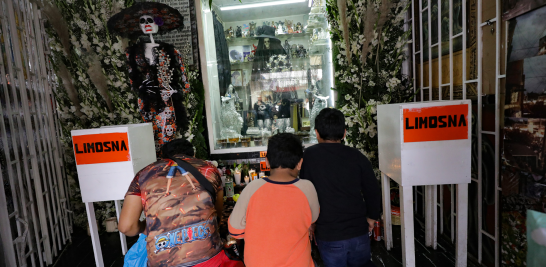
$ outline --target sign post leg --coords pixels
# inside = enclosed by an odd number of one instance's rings
[[[402,228],[402,258],[404,267],[415,267],[415,253],[414,230],[414,224],[413,201],[412,186],[400,186],[401,220]]]
[[[103,256],[102,258],[102,253],[98,231],[98,228],[96,220],[93,202],[86,202],[85,204],[88,217],[88,221],[90,233],[92,241],[93,248],[96,265],[98,267],[104,267]]]
[[[119,232],[121,243],[122,249],[122,253],[124,256],[127,252],[127,244],[126,237],[123,233]],[[115,202],[116,214],[118,222],[119,222],[119,218],[121,213],[121,201],[119,200],[117,200],[113,202]]]
[[[456,219],[456,236],[456,267],[467,267],[467,239],[468,231],[467,233],[468,223],[468,184],[458,184],[457,186]]]
[[[381,172],[382,191],[383,195],[383,211],[384,233],[384,239],[385,245],[387,250],[389,250],[393,247],[392,240],[392,228],[391,213],[390,190],[390,178],[385,174]]]
[[[426,246],[433,247],[433,250],[437,248],[437,185],[426,185],[425,188],[425,240]]]

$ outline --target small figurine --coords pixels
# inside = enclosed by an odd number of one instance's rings
[[[291,51],[290,53],[291,48],[290,43],[289,45],[288,40],[285,40],[285,43],[283,47],[287,55],[287,58],[290,58],[291,56]]]
[[[303,31],[303,27],[301,23],[302,22],[298,22],[296,25],[295,29],[296,33],[302,33]]]
[[[273,22],[272,20],[271,25],[274,29],[275,28],[276,31],[277,27],[274,20]]]
[[[307,52],[303,45],[300,44],[298,48],[298,56],[299,58],[303,58],[307,57]]]
[[[292,27],[293,25],[293,21],[289,20],[285,20],[285,23],[288,35],[289,34],[293,34],[294,32]]]
[[[225,31],[226,38],[228,39],[233,37],[233,30],[231,26],[230,28]]]
[[[291,50],[290,48],[292,55],[291,53],[291,58],[297,58],[298,56],[298,46],[296,44],[292,44],[291,46]]]
[[[285,34],[284,26],[284,22],[280,21],[277,24],[277,34]]]
[[[245,31],[242,32],[242,36],[243,38],[247,38],[249,34],[249,32],[245,30]]]
[[[311,39],[311,41],[316,41],[318,40],[319,32],[318,34],[318,29],[313,29],[313,33]]]
[[[241,26],[237,26],[236,35],[237,38],[241,38],[242,36],[242,30]]]
[[[256,32],[255,33],[256,29],[256,24],[255,22],[251,22],[249,23],[250,27],[249,34],[250,37],[254,37]]]

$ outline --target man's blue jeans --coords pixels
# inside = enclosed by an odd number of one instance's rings
[[[370,239],[368,235],[361,236],[345,240],[337,241],[322,241],[317,238],[317,243],[320,254],[325,266],[326,267],[354,267],[375,266],[371,261],[371,256]]]

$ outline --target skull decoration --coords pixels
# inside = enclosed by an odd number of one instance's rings
[[[172,115],[172,110],[170,108],[166,108],[168,109],[165,109],[163,113],[164,113],[164,118],[166,119],[170,119]]]
[[[172,136],[174,133],[174,127],[173,129],[172,125],[167,125],[167,127],[165,129],[167,136]]]
[[[160,25],[157,25],[152,16],[146,15],[144,15],[140,17],[140,21],[139,21],[142,32],[146,34],[154,34],[158,32],[159,26]]]
[[[264,38],[264,48],[266,49],[270,49],[270,39],[268,38]]]
[[[161,236],[161,237],[157,239],[155,244],[156,248],[155,253],[156,253],[165,249],[166,249],[168,244],[169,244],[169,240],[168,237],[164,236]]]

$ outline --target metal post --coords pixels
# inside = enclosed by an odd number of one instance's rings
[[[93,202],[86,202],[85,204],[88,218],[88,222],[90,234],[91,236],[93,249],[95,260],[96,266],[99,267],[104,267],[104,263],[102,255],[102,250],[100,244],[100,240],[98,232],[98,228],[94,209]]]
[[[467,267],[467,246],[468,232],[467,234],[468,226],[468,184],[457,184],[457,229],[456,252],[456,262],[455,266],[460,267]]]
[[[414,218],[413,207],[412,186],[400,186],[401,219],[402,229],[402,233],[401,237],[402,245],[402,258],[404,267],[410,267],[415,266],[415,253],[414,230]]]
[[[385,174],[381,172],[381,177],[383,196],[383,211],[384,233],[384,239],[385,245],[387,250],[389,250],[393,247],[392,228],[391,212],[390,193],[390,178]]]

